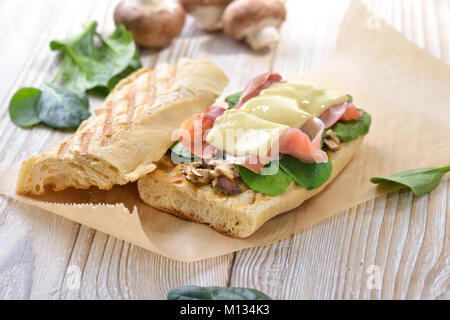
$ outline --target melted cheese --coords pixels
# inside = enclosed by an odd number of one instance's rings
[[[296,100],[291,98],[273,95],[260,95],[248,101],[241,109],[250,113],[262,119],[280,124],[286,125],[292,128],[298,128],[313,117],[312,115],[300,109]]]
[[[331,106],[338,105],[346,102],[348,99],[347,95],[334,89],[324,88],[311,83],[300,81],[289,81],[291,82],[277,83],[273,84],[268,88],[262,91],[259,97],[263,96],[277,96],[293,98],[297,101],[299,108],[315,117],[319,116]]]
[[[276,83],[264,90],[257,96],[248,101],[239,109],[228,110],[216,120],[214,126],[208,134],[206,140],[211,145],[229,154],[237,156],[254,155],[265,156],[272,146],[288,128],[300,128],[309,120],[314,117],[318,117],[330,107],[344,103],[348,100],[347,95],[337,90],[321,87],[311,83],[300,81],[290,81],[288,82]]]
[[[209,144],[228,153],[236,156],[257,155],[261,157],[266,156],[273,144],[277,142],[282,134],[290,128],[288,126],[265,120],[246,111],[240,110],[227,110],[224,114],[217,119],[213,127],[208,134],[206,140]]]

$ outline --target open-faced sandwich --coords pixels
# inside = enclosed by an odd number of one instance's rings
[[[89,119],[84,121],[73,136],[42,154],[23,162],[15,190],[20,194],[42,195],[49,189],[57,191],[70,187],[82,189],[97,187],[104,190],[138,180],[139,195],[145,203],[184,218],[208,224],[216,230],[234,237],[248,237],[270,218],[296,207],[319,192],[332,181],[351,159],[369,128],[371,119],[367,113],[355,107],[350,96],[337,90],[322,87],[311,83],[291,80],[284,81],[280,75],[273,73],[264,74],[251,80],[244,90],[227,98],[229,108],[212,106],[228,82],[228,78],[218,67],[209,61],[181,59],[175,65],[163,64],[154,70],[141,69],[121,81]]]
[[[166,64],[161,65],[154,70],[140,69],[121,81],[109,95],[102,106],[94,112],[90,118],[83,122],[73,136],[42,154],[23,162],[16,187],[17,193],[23,194],[42,195],[48,188],[57,191],[70,187],[85,189],[94,186],[106,190],[117,184],[121,185],[135,181],[155,169],[155,162],[160,160],[172,143],[172,133],[183,121],[194,113],[201,112],[215,101],[227,84],[228,79],[221,69],[209,61],[181,59],[174,65]]]
[[[248,237],[272,217],[292,209],[318,193],[335,178],[351,159],[369,130],[371,119],[367,113],[355,107],[352,97],[343,92],[302,81],[284,81],[278,73],[266,73],[251,80],[243,91],[228,97],[229,108],[211,106],[201,113],[195,113],[181,124],[177,134],[178,139],[157,164],[157,169],[138,181],[139,194],[143,201],[152,206],[190,220],[205,223],[225,234],[240,238]]]

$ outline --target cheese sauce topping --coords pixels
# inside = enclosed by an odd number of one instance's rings
[[[347,95],[336,90],[326,88],[310,83],[302,81],[290,81],[273,84],[258,95],[248,101],[239,109],[228,110],[221,116],[216,119],[214,126],[207,135],[206,141],[211,145],[229,154],[237,156],[254,155],[265,156],[282,134],[290,128],[300,128],[309,120],[314,117],[318,117],[330,107],[344,103],[348,100]]]
[[[277,141],[282,134],[289,129],[289,126],[270,121],[265,120],[247,111],[235,109],[233,110],[228,110],[221,116],[216,119],[214,126],[208,134],[206,140],[211,145],[229,154],[237,156],[256,155],[262,157],[267,155],[272,146],[273,142]]]

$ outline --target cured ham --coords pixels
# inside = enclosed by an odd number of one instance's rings
[[[238,109],[246,102],[250,99],[259,95],[261,91],[269,87],[274,83],[282,81],[282,76],[277,73],[265,73],[252,79],[245,87],[241,96],[238,104],[234,108]]]
[[[324,163],[328,162],[328,156],[321,148],[321,140],[325,127],[322,121],[317,118],[313,118],[306,123],[301,129],[293,128],[288,130],[280,137],[279,146],[279,153],[290,155],[304,162],[309,162]]]
[[[324,113],[321,114],[319,118],[321,119],[324,124],[325,128],[328,128],[332,126],[340,120],[345,113],[347,108],[347,103],[345,103],[340,105],[331,107],[327,109]]]
[[[326,129],[332,126],[336,123],[341,120],[347,121],[356,119],[362,116],[363,112],[357,110],[355,106],[351,103],[346,103],[331,107],[325,111],[321,116],[320,114],[320,120],[322,120]]]
[[[339,119],[346,121],[353,120],[362,116],[363,114],[363,112],[362,111],[358,111],[354,105],[350,103],[351,104],[348,104],[345,112],[341,118]]]
[[[215,156],[217,150],[204,141],[207,133],[213,126],[216,118],[224,113],[225,109],[221,107],[210,106],[201,114],[195,114],[189,119],[183,122],[178,132],[179,140],[185,148],[195,155],[205,159],[209,159]]]
[[[240,165],[258,174],[260,174],[263,167],[272,160],[270,156],[267,157],[263,159],[259,157],[255,156],[253,156],[237,157],[232,155],[226,154],[224,154],[224,158],[228,163]]]

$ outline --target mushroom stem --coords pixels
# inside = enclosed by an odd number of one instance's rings
[[[273,43],[278,42],[279,38],[279,33],[276,27],[271,25],[252,30],[246,34],[246,39],[247,43],[251,46],[253,50],[258,50],[268,46]]]
[[[206,31],[214,31],[222,29],[222,16],[225,9],[226,5],[209,5],[207,6],[198,6],[193,9],[190,14],[195,17],[198,27]]]

